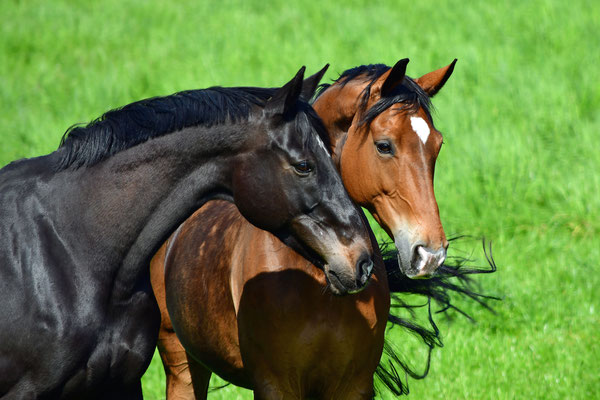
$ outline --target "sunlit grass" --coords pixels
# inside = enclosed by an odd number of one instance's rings
[[[498,273],[480,278],[484,289],[504,299],[495,305],[496,315],[464,303],[478,321],[475,325],[457,316],[450,321],[438,316],[446,347],[434,351],[430,375],[422,381],[409,380],[411,397],[460,399],[567,398],[594,398],[600,391],[599,309],[600,207],[600,54],[597,43],[600,5],[584,1],[432,2],[384,1],[380,2],[196,1],[6,1],[0,2],[0,109],[0,166],[18,158],[45,154],[56,148],[64,131],[72,124],[91,120],[108,110],[142,98],[215,85],[277,85],[285,82],[304,64],[312,73],[328,62],[332,65],[325,78],[332,79],[346,68],[367,63],[391,63],[409,56],[408,74],[415,77],[459,59],[454,75],[434,101],[436,127],[443,132],[445,142],[436,167],[436,192],[445,229],[448,235],[468,234],[493,240]],[[164,399],[164,383],[161,364],[156,357],[143,381],[146,399]],[[231,386],[210,395],[215,399],[252,398],[251,393]],[[407,355],[414,351],[405,334],[397,330],[392,335],[397,346],[405,345]],[[477,242],[472,242],[476,255],[481,256]],[[417,352],[413,363],[420,366]]]

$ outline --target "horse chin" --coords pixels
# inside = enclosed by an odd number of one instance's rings
[[[363,286],[357,286],[355,282],[349,284],[342,281],[346,280],[339,274],[334,271],[329,264],[326,264],[323,269],[325,273],[326,280],[328,285],[327,286],[332,293],[338,296],[350,295],[358,293],[365,289],[369,281],[367,281]]]
[[[400,271],[403,274],[407,277],[411,279],[428,279],[433,275],[424,274],[420,274],[418,269],[412,267],[411,259],[406,257],[399,252],[398,255],[398,263]]]

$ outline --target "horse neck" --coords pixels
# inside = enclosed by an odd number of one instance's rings
[[[105,261],[99,268],[118,268],[116,281],[127,293],[147,270],[150,258],[170,233],[194,211],[211,198],[230,198],[231,169],[236,155],[244,144],[241,133],[233,126],[207,129],[203,128],[189,128],[157,138],[123,151],[94,166],[74,171],[64,171],[61,175],[74,175],[63,180],[73,182],[70,194],[75,201],[70,204],[75,212],[78,206],[81,213],[79,222],[93,243],[80,243],[81,248],[89,247],[95,249],[97,259]],[[87,208],[81,210],[81,204],[85,204]],[[238,143],[235,147],[225,144]]]
[[[339,171],[341,153],[347,138],[348,132],[355,121],[360,108],[361,94],[369,82],[353,80],[343,85],[339,83],[334,83],[321,94],[314,102],[313,107],[323,122],[329,134],[332,151],[332,157],[336,166]]]

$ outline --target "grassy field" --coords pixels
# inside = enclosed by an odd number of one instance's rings
[[[389,64],[409,56],[408,74],[415,77],[459,59],[453,76],[434,102],[436,126],[444,133],[445,144],[437,163],[436,192],[447,235],[468,234],[493,239],[498,272],[480,279],[485,291],[502,296],[494,315],[469,304],[463,304],[479,322],[472,324],[462,318],[437,318],[446,347],[435,351],[429,376],[421,381],[410,380],[411,398],[470,399],[579,399],[600,397],[600,61],[599,48],[600,4],[589,1],[537,1],[473,2],[393,1],[361,2],[257,1],[70,1],[0,1],[0,166],[18,158],[45,154],[56,148],[63,132],[73,123],[89,121],[107,110],[147,97],[214,85],[278,85],[288,80],[304,64],[312,73],[329,61],[328,80],[353,65],[382,62]],[[146,399],[164,398],[164,384],[160,362],[156,357],[143,380]],[[396,345],[422,365],[424,356],[413,348],[409,336],[397,330],[391,334]],[[230,387],[212,394],[213,399],[251,399],[251,392]],[[467,244],[478,251],[477,241]]]

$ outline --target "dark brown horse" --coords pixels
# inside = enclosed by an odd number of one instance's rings
[[[358,294],[342,297],[331,294],[323,271],[283,244],[272,235],[249,224],[232,205],[224,202],[209,202],[184,223],[154,257],[151,268],[152,280],[162,314],[159,347],[167,375],[167,395],[168,399],[205,398],[211,373],[215,373],[234,384],[253,389],[257,399],[319,398],[328,399],[364,399],[373,397],[373,376],[381,357],[390,304],[390,292],[384,266],[380,256],[375,259],[374,276],[367,288]],[[381,65],[362,66],[344,72],[337,81],[323,90],[313,105],[328,128],[333,158],[353,199],[371,211],[377,220],[394,238],[399,250],[399,265],[406,276],[418,277],[431,276],[445,258],[447,244],[433,190],[434,165],[443,140],[431,121],[429,98],[440,90],[453,71],[454,63],[415,80],[405,76],[408,59],[403,59],[392,68]]]
[[[288,84],[278,89],[250,88],[210,88],[140,101],[110,112],[88,126],[71,129],[56,152],[39,158],[17,161],[0,170],[0,398],[141,399],[140,379],[149,364],[155,348],[160,316],[150,285],[149,262],[164,241],[188,217],[208,200],[217,198],[232,201],[248,221],[272,233],[320,265],[326,265],[332,286],[341,293],[360,290],[370,277],[372,248],[363,214],[352,203],[322,142],[329,139],[313,108],[299,98],[303,89],[312,95],[321,75],[303,85],[303,68]]]

